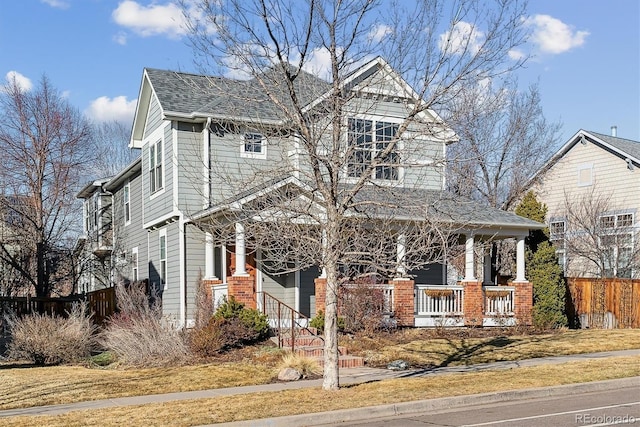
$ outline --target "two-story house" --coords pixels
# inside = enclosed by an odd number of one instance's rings
[[[529,186],[547,207],[550,236],[556,247],[557,253],[568,277],[607,277],[636,278],[640,272],[637,236],[639,203],[636,190],[640,187],[640,142],[618,137],[616,127],[612,127],[610,135],[590,131],[580,130],[567,141],[531,179]]]
[[[162,299],[163,313],[186,327],[193,323],[196,287],[200,278],[213,287],[215,297],[220,292],[255,306],[258,293],[266,292],[305,315],[312,316],[323,307],[323,278],[321,268],[289,269],[280,273],[265,268],[267,247],[247,252],[247,239],[242,223],[232,223],[233,236],[224,245],[214,238],[215,231],[202,227],[203,222],[221,223],[246,205],[260,201],[265,194],[292,194],[290,204],[322,198],[308,181],[309,159],[304,156],[296,124],[285,121],[279,111],[292,107],[264,95],[264,90],[281,90],[276,79],[268,89],[254,80],[240,80],[151,69],[144,69],[129,147],[141,149],[141,157],[114,177],[89,184],[78,195],[85,200],[85,228],[87,235],[103,228],[107,217],[94,219],[95,212],[110,208],[112,237],[91,244],[94,259],[107,254],[113,268],[109,278],[112,282],[146,280]],[[427,110],[407,129],[398,150],[388,153],[385,163],[372,169],[371,183],[363,191],[394,188],[383,197],[401,197],[428,205],[455,227],[465,250],[461,277],[448,277],[444,262],[416,271],[404,272],[406,277],[389,277],[386,284],[399,323],[419,326],[436,324],[436,318],[453,317],[451,324],[492,324],[491,316],[499,314],[518,317],[526,324],[530,320],[531,288],[524,275],[524,239],[529,230],[543,225],[506,212],[454,198],[444,193],[446,147],[457,138],[433,111]],[[345,136],[350,142],[352,151],[341,176],[346,185],[358,179],[371,161],[397,133],[408,115],[406,105],[420,101],[407,83],[379,57],[352,71],[342,87],[352,100],[345,105]],[[492,294],[490,265],[477,262],[491,258],[477,252],[477,242],[499,238],[517,238],[517,273],[513,285]],[[332,131],[323,114],[323,103],[331,86],[309,73],[301,72],[294,83],[306,88],[299,92],[311,125]],[[428,127],[432,132],[420,132],[420,126]],[[398,241],[391,246],[401,248]]]

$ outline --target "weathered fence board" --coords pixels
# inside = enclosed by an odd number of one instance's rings
[[[570,318],[578,327],[605,328],[640,328],[640,280],[622,279],[615,278],[609,279],[585,278],[568,278],[567,312]]]

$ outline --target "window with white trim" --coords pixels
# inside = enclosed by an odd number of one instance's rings
[[[149,177],[150,193],[155,193],[163,188],[163,167],[162,144],[161,140],[149,146]]]
[[[601,258],[603,269],[603,276],[608,277],[631,278],[633,274],[634,240],[633,232],[634,218],[634,213],[622,213],[618,214],[611,214],[601,215],[599,219],[600,233],[599,239]]]
[[[125,225],[129,224],[131,220],[130,201],[130,183],[128,182],[124,185],[123,192],[123,205]]]
[[[131,253],[131,281],[136,283],[139,279],[138,255],[138,247],[133,247]]]
[[[166,230],[161,230],[159,233],[159,270],[158,272],[161,286],[166,290],[167,288],[167,284],[166,280],[167,276],[167,243]]]
[[[267,145],[266,140],[263,134],[255,132],[246,132],[243,137],[243,143],[241,147],[241,157],[250,158],[266,158]]]
[[[551,220],[549,225],[550,239],[553,243],[556,250],[556,255],[558,258],[558,263],[563,269],[563,271],[566,271],[566,255],[565,244],[566,224],[566,220]]]
[[[382,180],[399,180],[399,155],[396,147],[387,153],[383,158],[379,158],[382,154],[397,137],[398,124],[381,121],[377,121],[355,118],[348,118],[347,136],[348,146],[351,152],[347,168],[348,177],[361,177],[376,159],[378,164],[372,171],[372,178]]]

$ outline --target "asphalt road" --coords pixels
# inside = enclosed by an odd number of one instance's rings
[[[509,427],[582,426],[640,425],[640,384],[632,387],[569,395],[463,407],[450,410],[442,410],[435,412],[374,419],[353,423],[341,423],[340,426],[414,427],[466,426],[470,427],[491,426]]]

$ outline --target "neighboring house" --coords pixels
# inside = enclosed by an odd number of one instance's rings
[[[308,166],[297,145],[298,140],[290,124],[283,122],[266,96],[259,102],[248,102],[244,95],[250,93],[252,99],[263,90],[254,82],[152,69],[144,69],[130,146],[141,149],[141,157],[114,177],[89,183],[77,196],[85,200],[85,230],[92,259],[98,264],[110,263],[112,270],[100,279],[111,283],[146,280],[161,298],[163,313],[182,325],[190,326],[194,320],[196,287],[200,277],[213,289],[214,298],[220,294],[233,295],[242,302],[255,307],[263,290],[309,317],[324,307],[324,280],[318,268],[275,274],[266,270],[260,251],[246,254],[244,230],[237,224],[234,245],[215,246],[211,235],[199,228],[197,223],[224,217],[231,210],[259,199],[262,195],[286,189],[286,194],[314,193],[297,172],[260,181],[260,172],[287,158],[299,171]],[[446,146],[457,138],[432,111],[425,114],[425,125],[442,127],[442,137],[412,141],[419,151],[413,155],[422,168],[419,175],[412,170],[409,161],[400,162],[401,152],[391,155],[399,164],[375,169],[375,187],[394,187],[394,194],[410,199],[433,200],[440,214],[457,225],[466,250],[461,285],[446,275],[447,268],[439,264],[384,283],[398,323],[412,326],[435,325],[450,317],[450,324],[495,324],[495,316],[518,317],[521,322],[530,323],[531,285],[524,277],[524,239],[529,230],[544,227],[536,222],[502,211],[444,195],[444,161]],[[380,146],[405,118],[404,102],[417,102],[407,84],[380,57],[355,70],[346,81],[352,91],[365,87],[354,99],[362,101],[349,106],[353,114],[348,125],[351,132]],[[517,272],[513,285],[494,291],[489,266],[477,267],[476,242],[498,238],[517,238]],[[306,84],[309,109],[329,88],[327,83],[309,74],[301,73],[295,84]],[[362,151],[343,173],[356,177],[370,153]],[[215,170],[232,170],[234,179],[246,186],[240,191],[214,174]],[[256,131],[256,122],[270,124],[269,136]],[[314,117],[322,121],[321,109]],[[366,104],[366,111],[357,110]]]
[[[536,193],[538,200],[546,204],[550,237],[556,247],[559,261],[568,277],[613,277],[636,278],[640,274],[637,236],[640,202],[637,191],[640,186],[640,142],[617,137],[616,128],[612,127],[611,135],[581,130],[571,137],[532,178],[528,187]]]

